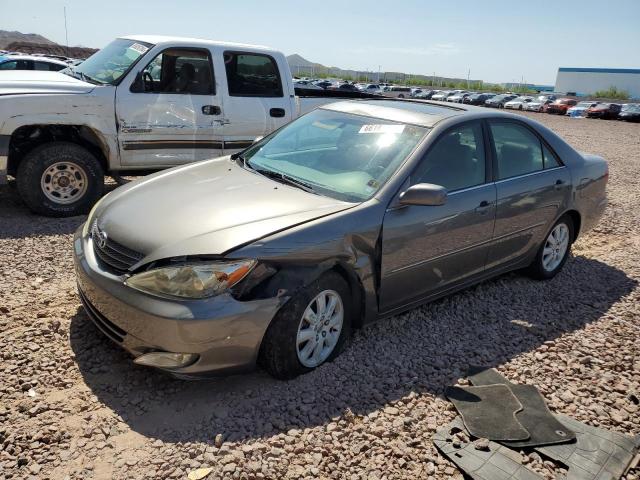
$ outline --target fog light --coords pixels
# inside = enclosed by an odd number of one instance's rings
[[[185,367],[195,363],[199,357],[199,354],[189,353],[154,352],[151,352],[135,358],[134,363],[141,365],[163,368],[176,368]]]

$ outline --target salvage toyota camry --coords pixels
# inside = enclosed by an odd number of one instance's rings
[[[524,269],[536,279],[552,279],[561,269],[577,236],[592,227],[605,208],[608,167],[602,158],[578,152],[546,127],[525,117],[463,105],[452,106],[431,102],[374,99],[330,104],[305,115],[237,154],[163,171],[122,187],[101,199],[74,237],[75,261],[80,297],[90,318],[105,335],[132,353],[137,364],[160,368],[182,378],[249,370],[259,363],[277,378],[291,378],[333,359],[340,352],[354,327],[410,308],[510,270]]]

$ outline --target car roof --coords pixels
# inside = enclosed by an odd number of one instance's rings
[[[228,48],[251,49],[259,50],[269,52],[277,52],[277,51],[266,46],[227,42],[211,40],[185,37],[154,35],[126,35],[117,38],[132,40],[157,45],[180,43],[187,43],[193,45],[212,46],[210,45],[220,46]]]
[[[359,115],[427,127],[432,127],[439,122],[448,118],[470,114],[477,114],[482,113],[492,117],[504,117],[513,118],[513,114],[491,111],[480,107],[464,104],[454,104],[434,101],[385,98],[387,99],[375,99],[344,101],[324,105],[318,108]]]
[[[61,65],[68,65],[66,62],[56,59],[45,56],[21,55],[2,55],[0,58],[0,62],[4,63],[4,62],[8,61],[23,60],[28,60],[44,62],[56,64]]]

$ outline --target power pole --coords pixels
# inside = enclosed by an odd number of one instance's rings
[[[64,17],[65,32],[66,48],[66,55],[69,56],[69,47],[68,36],[67,21],[66,10],[66,6],[63,7]]]
[[[470,69],[468,69],[467,84],[467,89],[469,89],[470,72]]]

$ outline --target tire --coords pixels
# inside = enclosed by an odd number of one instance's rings
[[[405,98],[404,94],[400,94],[399,96],[398,94],[398,98]]]
[[[564,266],[569,256],[574,238],[574,229],[573,220],[567,215],[563,215],[554,225],[547,234],[539,248],[535,258],[531,265],[526,269],[526,273],[531,277],[538,280],[547,280],[556,276]],[[568,242],[564,253],[558,262],[553,262],[545,268],[545,250],[552,234],[561,225],[565,225],[568,238]]]
[[[352,310],[350,289],[346,281],[338,274],[334,272],[328,272],[295,294],[277,313],[268,328],[261,346],[259,356],[259,363],[274,377],[280,379],[291,379],[308,372],[321,365],[332,360],[340,353],[351,334],[351,323]],[[343,313],[342,327],[335,345],[329,355],[316,366],[306,366],[301,363],[298,352],[298,331],[302,324],[305,311],[311,306],[317,296],[328,291],[336,292],[342,301]],[[307,343],[302,343],[302,351]]]
[[[65,142],[52,142],[37,147],[31,151],[23,158],[18,167],[16,178],[18,190],[23,200],[34,213],[54,217],[69,217],[87,213],[98,199],[102,196],[104,185],[104,172],[100,163],[93,154],[86,149],[76,144]],[[66,192],[59,192],[61,181],[55,182],[55,178],[60,175],[72,180],[66,180]],[[47,173],[54,171],[53,176]]]

